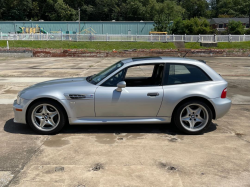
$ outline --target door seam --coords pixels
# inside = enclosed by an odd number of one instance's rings
[[[162,105],[164,97],[164,90],[162,85],[162,92],[163,94],[161,103],[156,116],[157,118]]]

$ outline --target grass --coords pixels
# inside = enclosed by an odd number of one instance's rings
[[[29,48],[44,48],[65,49],[78,49],[95,50],[112,51],[113,49],[118,50],[140,49],[176,49],[175,45],[172,43],[164,43],[156,42],[158,43],[144,42],[82,42],[62,41],[15,41],[11,40],[13,41],[9,41],[9,44],[10,48],[16,47]],[[7,41],[0,41],[0,47],[6,47],[7,45]]]
[[[118,51],[120,50],[139,49],[176,49],[176,46],[172,43],[162,43],[158,42],[154,43],[150,42],[95,42],[84,42],[62,41],[16,41],[10,40],[9,43],[10,48],[41,48],[46,49],[44,48],[63,49],[85,49],[89,51],[94,51],[98,50],[107,51],[111,51],[114,49]],[[250,49],[250,41],[246,42],[218,42],[218,47],[214,47],[213,49]],[[185,43],[185,48],[190,49],[208,49],[208,48],[200,46],[200,43]],[[5,47],[7,46],[6,41],[2,40],[0,40],[0,47]]]
[[[250,49],[250,41],[246,41],[248,42],[218,42],[218,47],[213,47],[213,49]],[[185,43],[185,48],[192,49],[209,49],[205,47],[201,47],[200,44],[200,43]]]

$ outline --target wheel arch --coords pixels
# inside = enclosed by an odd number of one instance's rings
[[[25,120],[27,124],[27,117],[29,108],[33,105],[31,104],[33,104],[39,101],[51,101],[55,102],[61,106],[63,110],[65,115],[66,115],[66,119],[68,120],[68,116],[69,116],[63,104],[57,100],[53,98],[45,97],[41,97],[43,98],[38,98],[32,101],[28,106],[26,110],[25,116]]]
[[[197,96],[191,96],[193,97],[189,97],[184,99],[177,104],[174,109],[172,113],[172,120],[173,118],[173,117],[178,107],[184,103],[189,101],[192,100],[197,100],[202,101],[207,104],[210,108],[212,112],[212,119],[216,119],[216,114],[215,109],[212,103],[207,99],[203,97]]]

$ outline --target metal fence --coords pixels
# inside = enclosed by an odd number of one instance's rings
[[[250,35],[173,35],[125,35],[119,34],[121,35],[101,34],[10,34],[0,33],[0,40],[29,40],[33,41],[33,40],[56,41],[56,40],[63,41],[129,41],[133,42],[137,41],[144,42],[173,42],[177,41],[190,42],[235,42],[250,41]]]

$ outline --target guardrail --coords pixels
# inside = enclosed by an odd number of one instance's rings
[[[32,40],[55,41],[129,41],[133,42],[137,41],[142,42],[173,42],[177,41],[190,42],[233,42],[250,41],[250,35],[173,35],[125,35],[119,34],[121,35],[107,34],[41,34],[12,34],[0,33],[0,40],[27,40],[34,41]]]

